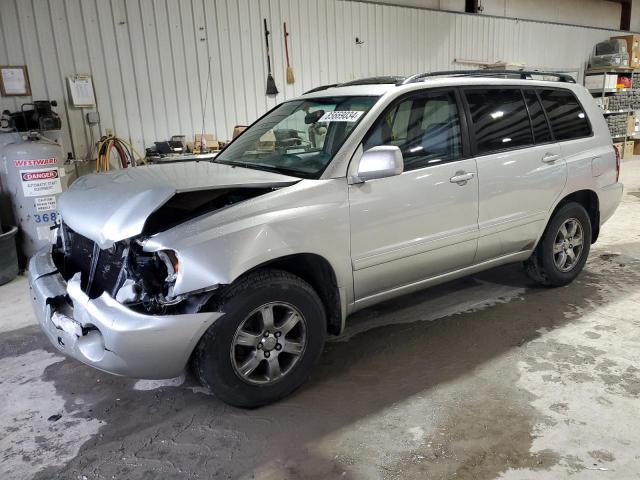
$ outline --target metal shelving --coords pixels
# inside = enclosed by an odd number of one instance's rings
[[[601,93],[599,92],[606,93],[616,93],[632,91],[634,89],[630,88],[611,88],[607,89],[605,88],[601,89],[599,88],[597,89],[589,89],[589,92],[594,93]]]
[[[611,135],[613,140],[625,143],[629,140],[635,140],[635,132],[629,132],[628,125],[628,117],[636,111],[637,95],[640,95],[640,88],[634,84],[633,80],[635,76],[633,68],[596,68],[586,70],[584,77],[586,86],[587,82],[587,77],[591,75],[602,75],[602,86],[598,88],[588,88],[589,92],[598,100],[604,116],[607,118],[607,124],[610,130]],[[620,75],[628,76],[631,82],[632,88],[607,88],[607,74]],[[614,103],[610,98],[617,98],[614,105],[624,107],[628,105],[631,108],[608,109],[609,102]],[[625,96],[617,97],[617,94],[625,94]],[[625,117],[623,121],[621,116]],[[626,97],[630,95],[630,99]]]

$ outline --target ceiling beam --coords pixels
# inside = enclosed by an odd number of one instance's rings
[[[620,30],[631,31],[631,11],[632,5],[630,1],[621,4],[621,13],[620,26]]]
[[[479,9],[479,0],[465,0],[465,12],[468,13],[473,13],[477,14]]]
[[[631,18],[632,0],[606,0],[612,2],[621,4],[620,30],[624,30],[627,31],[631,30]]]

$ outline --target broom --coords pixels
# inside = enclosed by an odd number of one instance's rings
[[[265,41],[266,45],[267,62],[268,70],[267,80],[266,95],[274,95],[278,94],[278,90],[276,86],[275,81],[272,75],[271,68],[270,54],[269,47],[269,43],[268,39],[270,32],[268,31],[266,18],[264,18]]]
[[[286,60],[287,67],[286,76],[286,80],[287,84],[294,84],[295,80],[293,69],[290,65],[288,42],[289,32],[288,34],[286,22],[284,22],[284,33]]]

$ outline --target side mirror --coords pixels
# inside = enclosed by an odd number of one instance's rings
[[[371,148],[363,153],[358,166],[357,179],[361,182],[369,180],[382,178],[399,175],[403,172],[404,164],[402,152],[398,146],[377,146]]]

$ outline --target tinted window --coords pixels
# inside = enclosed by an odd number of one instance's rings
[[[534,134],[534,139],[536,143],[543,143],[551,141],[551,135],[546,117],[542,108],[539,100],[534,90],[524,90],[524,94],[527,104]]]
[[[496,151],[530,145],[533,143],[531,128],[530,122],[522,95],[519,89],[473,89],[465,92],[470,111],[475,132],[475,137],[477,145],[477,153],[481,155]]]
[[[549,118],[555,139],[559,141],[583,137],[591,135],[591,129],[587,117],[578,101],[571,91],[563,90],[539,90],[540,98]]]
[[[405,171],[411,170],[460,158],[462,154],[461,134],[458,109],[453,92],[437,92],[416,96],[402,100],[382,115],[363,143],[365,150],[380,145],[394,145],[400,148],[404,157]]]

